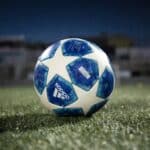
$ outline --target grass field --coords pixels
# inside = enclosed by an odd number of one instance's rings
[[[34,91],[33,87],[0,88],[0,150],[6,149],[10,150],[17,149],[25,150],[38,149],[47,149],[51,150],[58,149],[62,150],[73,149],[97,150],[102,149],[114,150],[118,149],[119,150],[123,149],[128,150],[150,150],[150,86],[146,86],[141,84],[134,86],[123,86],[115,90],[110,101],[108,103],[105,108],[102,109],[91,117],[79,117],[75,118],[65,117],[58,117],[50,115],[48,111],[41,105],[39,100]]]

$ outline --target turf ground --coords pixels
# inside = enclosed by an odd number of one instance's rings
[[[111,99],[108,103],[105,108],[101,109],[99,112],[88,118],[84,117],[71,118],[67,117],[58,117],[50,115],[48,111],[41,105],[39,100],[34,91],[33,87],[0,88],[0,150],[6,149],[10,150],[17,149],[25,150],[40,149],[47,149],[51,150],[58,149],[62,150],[73,149],[98,150],[101,149],[116,150],[127,149],[138,150],[150,150],[150,86],[146,86],[141,84],[134,86],[123,86],[116,89],[113,94]]]

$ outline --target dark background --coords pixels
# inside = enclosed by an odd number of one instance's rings
[[[145,46],[150,45],[150,2],[143,0],[139,1],[131,0],[118,1],[116,0],[109,1],[105,0],[93,0],[89,1],[85,0],[62,0],[64,1],[52,0],[17,0],[0,0],[0,36],[13,35],[21,35],[25,36],[27,40],[34,41],[44,41],[48,42],[57,40],[65,37],[72,36],[78,37],[79,36],[96,36],[102,33],[115,34],[117,33],[126,35],[134,39],[138,46]]]

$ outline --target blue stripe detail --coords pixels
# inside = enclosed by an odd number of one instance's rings
[[[38,64],[35,68],[34,73],[34,84],[37,90],[41,95],[46,85],[47,79],[48,70],[49,70],[47,66],[46,68],[46,66],[42,64]]]
[[[53,111],[56,115],[63,116],[80,116],[84,115],[84,113],[82,109],[83,108],[62,108],[58,109],[54,109]]]
[[[99,84],[97,92],[97,96],[102,98],[106,98],[112,93],[114,85],[114,81],[115,79],[112,71],[111,71],[106,68],[105,69],[100,79],[99,80]]]
[[[85,115],[88,116],[89,116],[101,109],[107,102],[109,100],[105,100],[99,103],[95,104],[92,106],[91,107],[87,114]]]
[[[92,53],[92,50],[88,43],[88,42],[78,39],[72,39],[68,40],[64,43],[62,48],[63,52],[63,55],[66,56],[83,56],[87,54]]]
[[[59,42],[57,42],[51,45],[49,49],[48,47],[42,54],[39,58],[40,61],[43,61],[50,58],[53,58],[56,52],[56,51],[60,44],[60,40]]]
[[[73,83],[74,84],[87,91],[89,91],[91,89],[98,79],[99,75],[99,69],[96,61],[92,59],[82,58],[78,58],[80,59],[77,59],[71,63],[67,65],[67,70]],[[82,67],[87,71],[90,76],[91,77],[87,78],[84,76],[83,75],[79,70],[80,67]]]

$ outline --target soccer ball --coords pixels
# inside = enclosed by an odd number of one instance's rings
[[[101,49],[96,45],[88,41],[82,39],[76,38],[71,38],[67,39],[61,40],[53,44],[46,49],[41,55],[38,59],[34,72],[34,85],[36,92],[40,98],[41,102],[50,110],[56,114],[60,116],[66,116],[90,115],[94,113],[104,106],[108,100],[108,98],[111,94],[114,88],[115,80],[114,73],[109,60],[107,56],[102,49]]]

